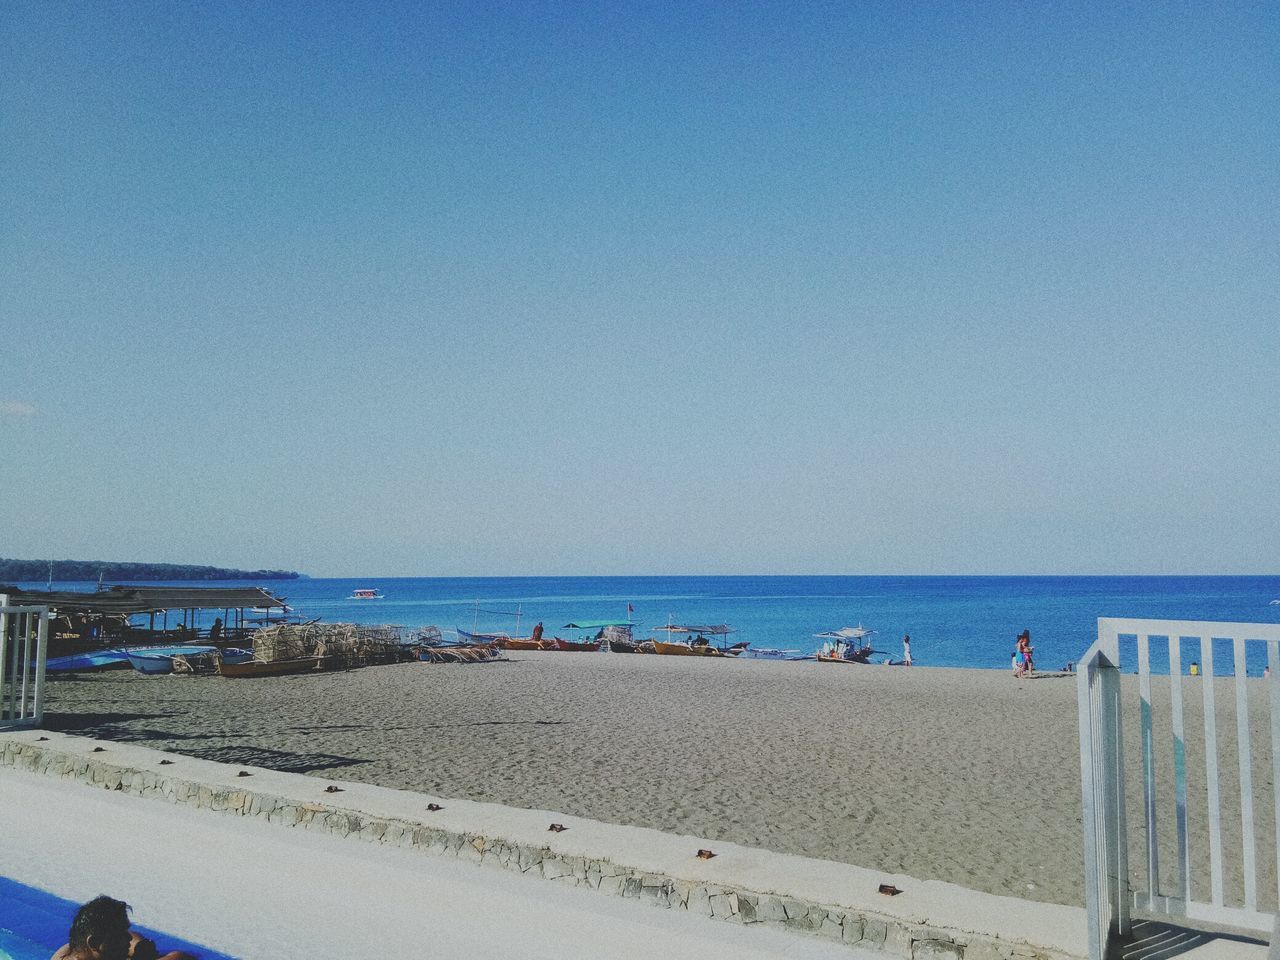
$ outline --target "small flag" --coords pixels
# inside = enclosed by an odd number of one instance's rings
[[[627,603],[627,610],[628,614],[634,613],[634,609],[631,603]]]

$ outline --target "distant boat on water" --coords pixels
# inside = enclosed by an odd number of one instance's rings
[[[362,589],[354,589],[349,599],[367,600],[376,599],[385,599],[378,589]]]

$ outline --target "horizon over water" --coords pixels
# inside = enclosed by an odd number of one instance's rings
[[[327,578],[269,581],[162,581],[151,585],[261,585],[286,600],[302,619],[440,628],[527,633],[540,620],[547,634],[578,637],[562,627],[573,620],[626,619],[629,602],[642,639],[666,623],[729,624],[751,647],[793,649],[810,655],[821,642],[813,634],[860,624],[874,630],[873,647],[900,660],[902,635],[909,632],[916,665],[1008,669],[1017,633],[1030,629],[1038,670],[1056,670],[1079,657],[1096,638],[1096,620],[1102,617],[1280,623],[1280,576],[751,576]],[[385,596],[379,600],[350,600],[356,588],[378,588]],[[1220,673],[1231,672],[1230,646],[1214,656]],[[93,590],[95,583],[54,583],[57,589]],[[1122,662],[1127,673],[1137,662],[1122,641]],[[1263,661],[1250,655],[1249,674],[1261,674]],[[1153,671],[1162,657],[1153,644]],[[26,583],[24,589],[44,589],[45,583]],[[201,623],[207,626],[216,614],[210,611]],[[1184,650],[1184,664],[1196,658]]]

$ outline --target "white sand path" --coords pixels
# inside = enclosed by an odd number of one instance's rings
[[[104,892],[132,903],[136,921],[248,960],[385,958],[501,958],[505,960],[662,957],[666,960],[750,960],[783,956],[800,960],[881,960],[884,956],[785,932],[715,922],[463,863],[176,806],[10,770],[0,771],[0,874],[80,902]]]

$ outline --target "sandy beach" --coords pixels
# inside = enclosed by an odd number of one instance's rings
[[[509,662],[480,665],[406,664],[327,674],[246,680],[211,677],[143,677],[127,671],[53,680],[48,686],[46,725],[53,729],[144,745],[230,763],[244,763],[637,825],[945,881],[988,892],[1063,904],[1082,904],[1079,758],[1075,677],[1046,676],[1018,682],[1001,671],[825,665],[812,662],[725,661],[670,657],[512,652]],[[1253,760],[1263,851],[1275,826],[1262,796],[1270,789],[1270,753],[1258,749]],[[1219,749],[1227,771],[1235,766],[1231,696],[1220,693]],[[1274,864],[1260,855],[1263,897],[1274,897]],[[1128,800],[1137,818],[1142,794],[1134,762]],[[1187,730],[1201,729],[1194,696],[1188,701]],[[1192,795],[1197,787],[1195,741],[1189,743]],[[1136,719],[1125,727],[1137,758]],[[1240,883],[1228,856],[1228,891]],[[1238,843],[1227,823],[1223,843]]]

